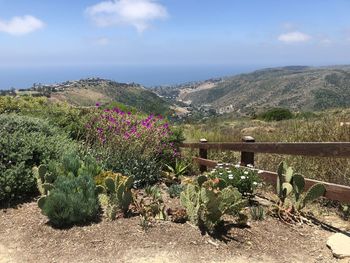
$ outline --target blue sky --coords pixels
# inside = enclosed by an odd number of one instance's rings
[[[298,64],[311,65],[350,64],[350,1],[346,0],[183,0],[120,0],[110,1],[88,0],[62,0],[58,1],[44,0],[0,0],[0,68],[30,68],[56,66],[66,66],[151,65],[246,65],[270,66]]]

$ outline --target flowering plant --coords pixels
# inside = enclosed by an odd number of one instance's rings
[[[97,151],[100,158],[104,163],[107,169],[127,175],[135,177],[135,185],[140,186],[155,183],[160,175],[162,167],[161,161],[165,159],[174,158],[179,155],[175,143],[171,140],[172,132],[168,123],[164,120],[162,116],[156,116],[152,114],[146,117],[123,111],[118,108],[108,109],[101,110],[98,105],[97,113],[86,126],[88,135],[87,138],[90,145],[94,147]]]
[[[215,179],[219,182],[225,182],[226,186],[232,185],[232,186],[237,188],[242,195],[247,195],[252,194],[255,189],[259,186],[260,179],[256,171],[251,169],[252,167],[245,168],[238,165],[226,164],[219,164],[207,175],[211,179]]]

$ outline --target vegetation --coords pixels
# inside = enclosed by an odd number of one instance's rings
[[[194,115],[207,116],[208,111],[213,110],[218,114],[231,113],[237,116],[248,116],[255,112],[260,112],[270,108],[281,107],[294,111],[316,111],[342,107],[346,108],[350,107],[350,92],[349,88],[350,82],[350,66],[313,68],[299,66],[301,67],[291,67],[273,68],[260,70],[247,74],[243,74],[214,81],[210,80],[202,82],[182,85],[174,87],[169,92],[169,89],[156,89],[157,93],[170,99],[171,102],[186,108],[190,108],[190,114],[189,119],[197,119]],[[188,102],[190,105],[182,105],[183,102]]]
[[[205,138],[210,142],[231,142],[240,141],[244,135],[249,135],[254,137],[257,142],[346,142],[350,141],[350,125],[340,125],[348,120],[350,112],[348,109],[338,109],[322,112],[316,112],[313,117],[303,118],[298,118],[276,122],[266,122],[258,120],[244,119],[238,119],[231,116],[211,119],[199,124],[183,125],[185,137],[187,141],[198,142],[201,138]],[[269,171],[274,170],[282,160],[292,164],[294,168],[307,177],[319,180],[346,185],[350,185],[350,160],[345,158],[306,157],[268,154],[256,154],[255,166],[260,169]],[[210,150],[208,153],[208,158],[226,163],[239,163],[239,153]],[[198,153],[189,151],[188,155],[192,156]],[[188,153],[184,150],[183,155]]]
[[[129,207],[133,200],[131,189],[134,182],[133,177],[128,177],[119,175],[115,175],[113,180],[111,177],[105,179],[105,187],[104,189],[106,193],[108,198],[107,215],[110,219],[114,220],[119,208],[125,215],[129,211]]]
[[[277,180],[276,191],[279,199],[276,205],[273,206],[273,213],[277,215],[281,220],[288,222],[300,222],[300,210],[304,208],[308,204],[320,197],[323,196],[326,190],[323,184],[318,183],[313,185],[305,194],[303,194],[305,183],[304,177],[300,174],[294,173],[292,168],[287,166],[284,162],[281,162],[278,168],[277,173],[278,175]]]
[[[49,192],[47,196],[43,196],[38,200],[39,207],[42,209],[42,213],[48,217],[53,225],[59,227],[63,227],[70,226],[74,224],[82,224],[90,221],[96,219],[99,209],[99,207],[95,184],[92,177],[85,175],[79,176],[59,176],[53,185],[53,187]]]
[[[206,187],[205,183],[202,183],[202,179],[201,176],[195,184],[188,184],[180,196],[181,203],[186,209],[190,221],[204,230],[211,232],[215,231],[215,229],[221,222],[223,214],[237,215],[246,204],[238,190],[230,186],[222,188],[216,188]]]
[[[33,166],[37,166],[41,164],[48,164],[50,161],[59,159],[65,151],[75,151],[76,144],[57,128],[53,127],[46,121],[35,118],[22,116],[11,114],[0,114],[0,202],[12,202],[33,196],[37,193],[35,176],[32,171]]]
[[[278,121],[285,120],[293,118],[293,114],[289,109],[279,108],[274,108],[272,109],[271,109],[258,115],[258,118],[267,121]]]
[[[147,185],[151,185],[157,182],[161,174],[164,160],[168,160],[177,156],[178,152],[174,142],[171,139],[172,132],[168,123],[160,116],[149,115],[148,117],[134,115],[130,112],[124,112],[117,108],[109,109],[98,111],[97,115],[93,117],[87,126],[88,132],[88,141],[90,146],[94,148],[98,159],[104,160],[104,169],[121,173],[124,175],[134,177],[134,186],[141,187]]]

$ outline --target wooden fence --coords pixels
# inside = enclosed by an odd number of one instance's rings
[[[209,160],[207,158],[208,149],[227,151],[236,151],[241,152],[241,165],[246,166],[250,164],[254,166],[254,154],[257,153],[283,154],[288,155],[295,155],[319,157],[346,158],[350,158],[350,142],[304,142],[300,143],[260,142],[255,142],[254,138],[250,136],[244,136],[242,142],[218,143],[210,143],[205,139],[201,139],[199,143],[183,143],[180,147],[184,148],[199,149],[199,157],[195,157],[192,159],[200,165],[200,171],[203,172],[207,171],[207,168],[214,168],[218,163],[217,161]],[[305,188],[307,189],[317,183],[323,183],[326,189],[325,197],[332,200],[335,200],[346,203],[350,203],[350,187],[348,186],[341,185],[305,178]],[[269,171],[260,171],[259,174],[264,181],[272,184],[276,184],[277,174]]]

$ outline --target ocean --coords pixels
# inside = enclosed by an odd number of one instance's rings
[[[161,85],[168,85],[179,84],[192,81],[205,80],[212,78],[229,76],[252,71],[262,67],[252,66],[222,65],[209,65],[183,66],[179,65],[175,66],[162,65],[152,66],[96,66],[92,67],[82,66],[73,67],[73,66],[22,68],[0,68],[0,90],[9,89],[13,88],[18,89],[31,87],[33,83],[52,84],[69,80],[75,80],[92,77],[97,77],[127,83],[134,82],[149,87]]]

